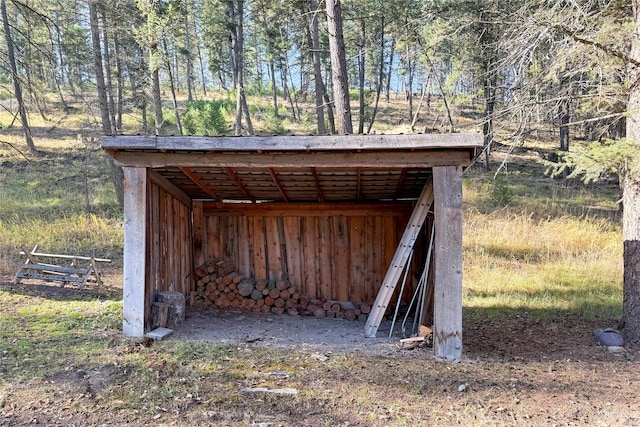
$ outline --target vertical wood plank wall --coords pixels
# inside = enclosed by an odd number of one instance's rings
[[[194,236],[196,267],[204,261],[228,258],[235,262],[237,271],[247,277],[272,280],[287,279],[304,293],[313,298],[347,301],[373,301],[377,295],[379,288],[405,227],[413,207],[409,202],[398,211],[398,203],[394,204],[394,209],[386,209],[381,205],[364,209],[360,207],[339,209],[334,206],[324,212],[322,205],[309,212],[278,210],[242,209],[228,211],[202,207],[200,202],[194,202],[194,212],[203,212],[194,216],[194,231],[201,235]],[[412,281],[419,277],[422,266],[413,266]]]
[[[188,296],[193,287],[192,273],[193,269],[193,251],[191,207],[186,205],[151,178],[149,182],[148,213],[147,223],[149,228],[147,234],[148,243],[147,266],[145,313],[150,313],[151,306],[157,293],[172,289]],[[149,323],[151,316],[146,316]],[[146,329],[151,325],[145,325]]]

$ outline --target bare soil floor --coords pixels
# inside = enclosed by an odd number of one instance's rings
[[[207,421],[201,413],[211,416],[211,412],[162,413],[145,419],[143,413],[131,418],[127,425],[144,425],[148,422],[158,425],[308,425],[355,425],[370,426],[415,425],[593,425],[640,426],[640,353],[630,347],[617,354],[595,344],[594,329],[612,326],[611,321],[582,319],[573,315],[538,318],[522,313],[513,312],[489,320],[465,308],[463,359],[456,363],[434,359],[431,348],[402,349],[399,344],[400,332],[388,339],[389,321],[383,322],[376,338],[364,338],[364,322],[340,320],[199,310],[189,310],[186,320],[165,342],[206,341],[229,344],[241,355],[260,349],[285,350],[293,360],[312,359],[315,364],[281,382],[283,387],[296,387],[301,394],[279,411],[261,421],[257,415],[250,419],[239,410],[237,423],[232,415],[219,413]],[[81,420],[86,417],[87,425],[122,425],[107,412],[96,409],[107,404],[101,401],[88,413],[76,407],[77,414],[66,411],[69,420]],[[40,296],[72,297],[78,293],[96,291],[37,285],[21,285],[21,290]],[[28,411],[20,414],[20,405],[11,403],[11,396],[4,396],[6,418],[0,420],[0,425],[21,425],[34,418]],[[246,413],[260,413],[270,399],[246,399]],[[351,366],[358,366],[357,384],[342,385],[341,378],[350,376]],[[317,387],[321,382],[328,399],[316,399]],[[10,389],[16,390],[27,387],[5,377]],[[387,409],[401,404],[407,412],[400,416]],[[312,411],[307,406],[324,402],[333,406]],[[51,419],[40,416],[39,422],[48,425],[63,425]],[[120,386],[107,378],[102,390]],[[0,284],[3,290],[16,287],[6,282]],[[344,365],[331,364],[339,357]],[[407,395],[398,397],[398,389]]]

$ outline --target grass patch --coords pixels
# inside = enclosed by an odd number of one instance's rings
[[[622,260],[621,227],[617,221],[599,217],[542,215],[543,211],[527,212],[528,205],[498,209],[490,213],[482,213],[473,206],[466,211],[463,244],[463,252],[465,265],[464,282],[464,305],[470,307],[494,308],[490,311],[493,317],[511,309],[526,310],[548,316],[568,311],[578,315],[588,317],[616,318],[621,315],[622,289]],[[490,203],[490,193],[485,195],[486,200],[482,200],[480,194],[471,192],[472,206]]]

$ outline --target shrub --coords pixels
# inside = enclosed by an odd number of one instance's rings
[[[183,126],[187,134],[196,135],[216,135],[225,133],[227,126],[226,113],[231,104],[230,100],[214,100],[212,101],[193,101],[188,103],[183,118]]]

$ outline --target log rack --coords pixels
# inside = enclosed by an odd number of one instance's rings
[[[70,255],[43,253],[38,252],[39,245],[36,245],[30,253],[24,249],[19,253],[27,258],[23,263],[14,280],[14,284],[20,284],[22,280],[27,279],[37,280],[49,282],[60,282],[60,287],[64,287],[68,283],[75,283],[78,289],[83,288],[88,282],[95,283],[99,288],[103,283],[97,265],[100,263],[111,263],[110,259]],[[66,261],[70,265],[63,265]]]

